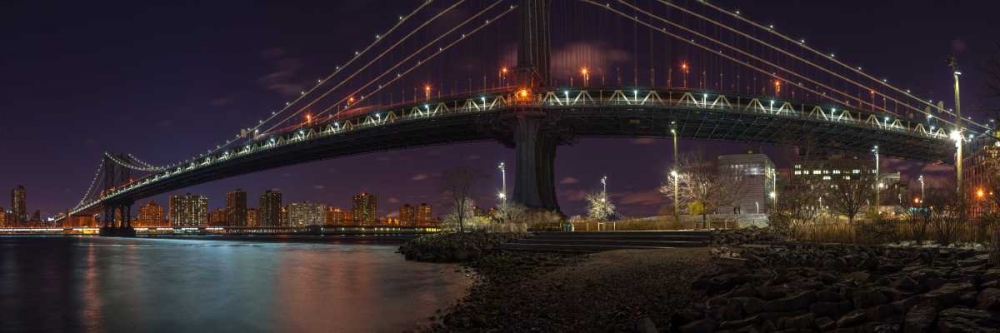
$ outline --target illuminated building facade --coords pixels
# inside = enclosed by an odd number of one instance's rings
[[[332,225],[344,226],[351,225],[353,221],[353,215],[352,211],[334,207],[328,207],[326,213],[325,224]]]
[[[169,208],[169,217],[172,225],[179,227],[196,227],[206,225],[208,221],[208,206],[207,197],[198,195],[185,194],[187,195],[175,195],[170,197]]]
[[[399,209],[399,218],[400,225],[407,226],[415,226],[417,221],[416,214],[416,208],[408,204],[403,204]]]
[[[139,207],[137,219],[133,222],[133,226],[138,227],[158,227],[165,226],[164,212],[164,208],[151,199],[149,202]]]
[[[969,151],[963,161],[963,190],[965,198],[969,204],[970,214],[974,217],[990,210],[995,209],[994,204],[996,200],[990,197],[998,194],[993,192],[1000,187],[1000,141],[996,140],[1000,137],[1000,133],[996,133],[997,137],[980,137],[967,146]]]
[[[240,189],[238,189],[227,193],[226,201],[226,226],[247,226],[247,196],[246,192]]]
[[[357,225],[364,226],[370,226],[375,225],[377,218],[377,196],[373,194],[363,192],[353,197],[353,207],[352,212]]]
[[[248,210],[247,208],[246,221],[246,226],[250,227],[254,227],[259,226],[259,217],[258,210],[254,208],[249,208]]]
[[[216,210],[209,213],[209,226],[225,226],[227,222],[227,213],[226,209],[220,208]]]
[[[272,227],[276,227],[281,225],[282,199],[282,193],[276,190],[268,190],[260,195],[258,210],[259,226]]]
[[[775,165],[768,156],[755,150],[750,150],[745,154],[723,155],[718,156],[718,170],[719,176],[742,183],[740,192],[731,205],[720,207],[718,212],[726,214],[767,214],[774,205],[774,200],[771,193],[775,191],[776,177]]]
[[[302,227],[316,225],[323,225],[325,222],[326,210],[326,206],[322,204],[304,202],[306,203],[290,203],[288,206],[288,226],[297,227]]]
[[[416,209],[416,226],[430,226],[434,221],[433,219],[432,206],[426,203],[421,203]]]

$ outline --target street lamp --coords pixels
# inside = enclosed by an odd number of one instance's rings
[[[498,197],[502,200],[502,204],[503,204],[505,209],[506,201],[506,183],[505,168],[505,164],[504,162],[500,162],[498,166],[498,168],[500,171],[502,175],[502,189]]]
[[[960,105],[960,98],[959,77],[962,73],[958,69],[957,59],[953,56],[948,59],[948,65],[953,71],[955,97],[956,131],[952,132],[952,139],[956,141],[956,171],[957,189],[960,200],[963,195],[962,189],[963,185],[962,164],[963,155],[962,146],[962,133],[963,129],[962,124],[962,117]]]
[[[670,174],[672,176],[674,185],[674,196],[673,200],[674,212],[675,218],[679,218],[679,208],[678,204],[679,200],[679,175],[676,170],[672,170]]]
[[[687,83],[689,68],[687,63],[685,62],[686,63],[682,63],[681,67],[683,75],[683,88],[687,88]]]
[[[606,202],[607,200],[606,186],[607,184],[607,176],[605,175],[606,176],[602,176],[601,181],[603,189],[602,192],[602,202]]]
[[[875,159],[875,178],[876,182],[875,201],[875,213],[877,214],[879,213],[880,199],[880,193],[881,185],[879,171],[880,173],[880,167],[879,148],[876,144],[872,149]]]
[[[923,202],[925,199],[925,186],[924,177],[925,176],[921,175],[918,178],[920,185],[921,192],[920,197],[920,207],[923,207]]]
[[[589,83],[589,69],[585,67],[584,66],[581,70],[581,75],[583,76],[584,82],[583,86],[584,88],[588,87]]]

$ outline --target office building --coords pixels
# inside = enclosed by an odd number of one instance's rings
[[[238,188],[237,190],[227,193],[226,202],[226,226],[247,226],[247,199],[246,192]]]
[[[737,214],[767,214],[775,202],[771,193],[775,191],[776,177],[776,169],[770,158],[757,150],[749,149],[746,154],[723,155],[718,156],[718,167],[719,177],[725,179],[733,179],[734,184],[741,184],[737,196],[730,205],[719,207],[719,212],[726,214],[730,213]]]
[[[993,192],[996,188],[1000,188],[1000,150],[1000,131],[994,137],[986,136],[979,137],[967,146],[968,150],[963,160],[963,168],[962,172],[964,197],[969,202],[970,214],[975,217],[987,211],[996,209],[995,204],[996,200],[987,198],[998,194]]]
[[[305,202],[303,203],[290,203],[288,206],[288,226],[297,227],[302,227],[316,225],[323,225],[325,222],[326,210],[326,206],[322,204]]]
[[[270,227],[281,226],[282,198],[282,193],[276,190],[268,190],[261,194],[260,196],[258,208],[258,218],[260,223],[259,226]]]
[[[175,195],[170,197],[169,208],[169,217],[172,226],[183,227],[196,227],[206,225],[208,221],[208,198],[204,196],[188,194],[182,195]]]
[[[375,225],[377,218],[377,196],[373,194],[363,192],[353,197],[353,207],[352,212],[357,225],[364,226],[370,226]]]

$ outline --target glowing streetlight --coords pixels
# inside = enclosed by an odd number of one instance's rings
[[[601,181],[603,189],[602,192],[602,202],[606,202],[607,195],[606,190],[607,180],[607,176],[605,175],[606,176],[602,176]]]
[[[498,168],[500,171],[502,175],[502,189],[498,196],[502,201],[505,209],[506,206],[506,196],[507,198],[506,192],[507,194],[506,187],[506,181],[505,164],[504,162],[500,162],[498,166]]]
[[[679,218],[679,205],[678,207],[679,199],[679,173],[675,170],[671,170],[670,174],[673,180],[674,192],[673,204],[674,208],[674,212],[675,218]]]
[[[963,195],[962,189],[963,185],[962,166],[963,159],[962,134],[963,129],[962,124],[962,117],[960,105],[960,98],[959,77],[962,73],[958,69],[957,61],[955,57],[950,57],[948,61],[948,65],[953,71],[954,82],[955,102],[956,124],[957,130],[952,133],[951,137],[956,143],[956,171],[957,189],[960,199]]]
[[[921,192],[920,199],[921,207],[923,206],[922,204],[925,199],[925,186],[924,177],[925,176],[921,175],[917,178],[920,184]]]
[[[877,215],[879,213],[880,199],[880,190],[882,186],[880,179],[880,167],[879,148],[876,144],[872,149],[875,159],[875,178],[877,184],[875,194],[875,211]]]
[[[431,96],[431,87],[428,83],[427,85],[424,85],[425,99],[425,100],[429,101]]]
[[[776,96],[780,97],[781,87],[782,85],[780,80],[776,79],[774,82],[775,92],[775,96]]]
[[[585,87],[585,88],[589,86],[589,77],[590,79],[589,73],[589,69],[585,67],[583,67],[580,72],[584,80],[584,84],[583,87]]]
[[[683,87],[687,89],[687,82],[688,78],[689,68],[688,64],[685,62],[681,64],[681,68],[683,75]]]

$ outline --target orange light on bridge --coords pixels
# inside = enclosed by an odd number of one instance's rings
[[[307,113],[305,118],[307,123],[311,123],[312,119],[312,118],[311,114]]]
[[[501,73],[503,74],[507,74],[508,72],[508,68],[506,67],[502,67],[501,69]]]
[[[985,193],[983,189],[978,189],[976,193],[976,197],[980,199],[982,199],[985,195]]]
[[[781,81],[776,79],[774,82],[775,90],[775,95],[780,95],[781,87]]]
[[[590,72],[588,68],[586,67],[582,67],[580,71],[581,75],[582,75],[584,80],[584,84],[583,87],[588,87],[589,83],[589,76]]]
[[[351,97],[348,98],[347,102],[348,106],[349,106],[354,103],[355,99],[352,95]]]
[[[516,92],[516,95],[517,99],[522,100],[524,100],[528,98],[530,94],[529,90],[525,88],[522,88]]]
[[[431,91],[432,89],[430,85],[428,84],[424,84],[425,99],[429,101],[431,96]]]

